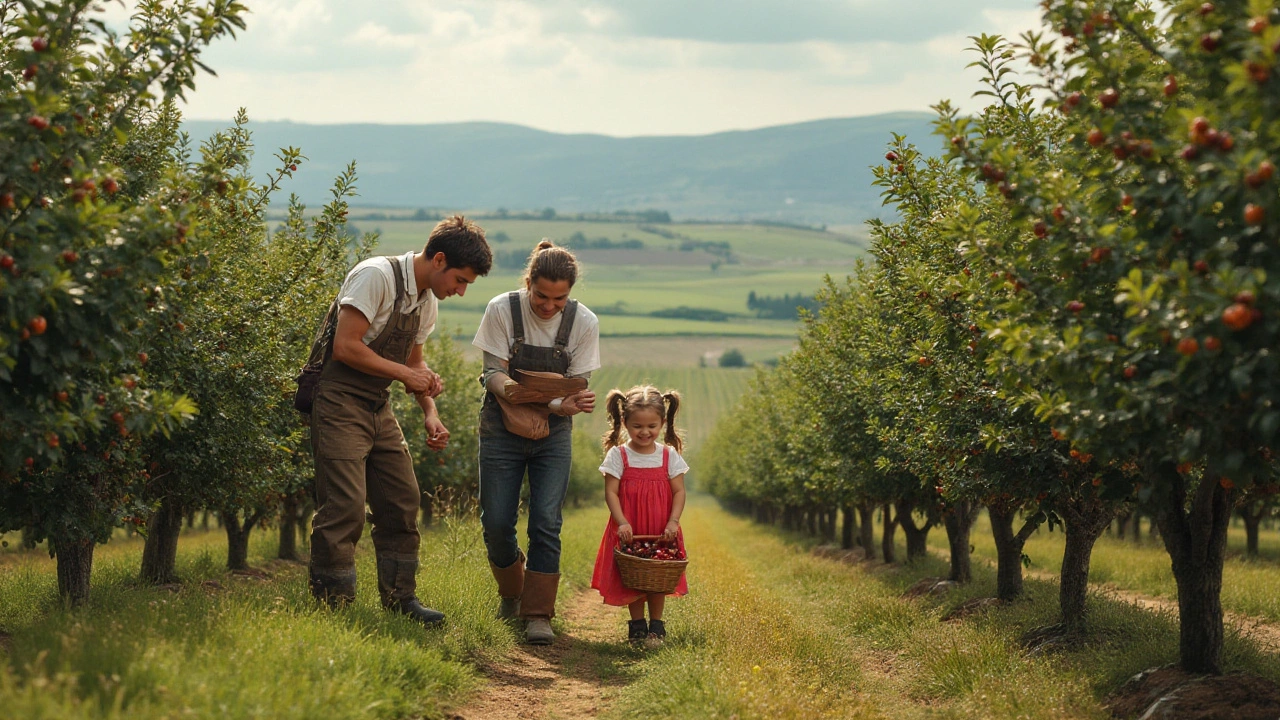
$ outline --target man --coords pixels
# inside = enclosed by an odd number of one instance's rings
[[[423,360],[423,344],[436,324],[438,300],[465,293],[469,285],[490,271],[493,257],[481,228],[458,215],[441,221],[432,231],[423,251],[396,257],[373,257],[358,264],[347,276],[340,291],[331,356],[321,372],[311,416],[311,439],[316,468],[316,511],[311,539],[310,588],[316,598],[334,607],[353,601],[356,587],[355,548],[366,520],[366,502],[372,519],[379,593],[383,606],[430,626],[443,622],[444,614],[423,606],[415,595],[420,539],[417,523],[421,495],[404,437],[388,403],[390,383],[400,381],[423,410],[429,448],[438,451],[446,447],[450,433],[440,420],[433,398],[443,390],[443,383]]]

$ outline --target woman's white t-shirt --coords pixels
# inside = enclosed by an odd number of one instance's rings
[[[503,360],[510,360],[511,345],[514,340],[514,326],[507,292],[490,299],[472,345]],[[600,368],[599,339],[599,320],[582,302],[577,304],[578,309],[566,348],[571,363],[565,375],[580,376]],[[563,314],[559,312],[549,319],[539,318],[530,306],[527,288],[519,291],[525,335],[525,344],[540,347],[553,347]]]
[[[661,443],[655,443],[655,452],[648,454],[641,454],[627,448],[627,462],[631,467],[642,468],[661,468],[663,459],[663,448],[668,447]],[[621,478],[623,471],[623,464],[621,454],[623,446],[615,446],[608,451],[599,469],[603,473],[614,477]],[[670,455],[668,469],[668,478],[673,478],[685,473],[690,469],[687,463],[674,448],[670,448]]]

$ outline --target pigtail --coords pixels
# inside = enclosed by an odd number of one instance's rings
[[[615,388],[611,390],[606,397],[605,404],[610,429],[602,437],[603,450],[607,453],[610,449],[619,445],[623,421],[622,413],[625,396],[621,391]]]
[[[681,396],[677,391],[671,390],[661,396],[666,403],[665,426],[665,435],[664,442],[675,449],[677,453],[683,453],[683,440],[675,425],[675,418],[681,403]]]

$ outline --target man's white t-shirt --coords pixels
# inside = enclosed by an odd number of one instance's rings
[[[381,334],[390,318],[394,305],[395,279],[390,259],[383,256],[375,256],[362,261],[354,267],[345,280],[338,296],[340,306],[350,306],[360,311],[371,324],[363,337],[363,342],[368,345]],[[438,300],[429,289],[419,297],[413,266],[415,251],[410,251],[405,255],[400,257],[401,269],[404,276],[405,296],[401,309],[403,314],[411,314],[421,305],[422,312],[416,343],[423,344],[435,327],[438,316]]]
[[[510,360],[511,345],[514,340],[514,327],[508,293],[502,293],[489,302],[472,345],[503,360]],[[599,352],[599,320],[583,303],[578,303],[578,309],[566,348],[571,363],[565,375],[576,376],[591,372],[601,367]],[[537,316],[530,305],[528,289],[519,290],[526,345],[552,348],[564,313],[560,312],[545,320]]]
[[[655,452],[648,454],[642,454],[626,448],[627,462],[631,467],[640,468],[661,468],[663,459],[663,450],[666,446],[662,443],[655,443]],[[614,446],[608,451],[599,469],[600,472],[614,477],[621,478],[623,471],[623,464],[621,455],[624,446]],[[673,478],[688,472],[689,468],[688,464],[674,448],[669,448],[668,477]]]

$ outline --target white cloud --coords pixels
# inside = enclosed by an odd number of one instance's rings
[[[554,131],[617,134],[688,134],[899,110],[925,110],[943,97],[968,110],[979,106],[970,96],[978,87],[977,74],[963,67],[972,60],[967,36],[984,31],[1012,36],[1039,24],[1033,0],[947,0],[968,6],[974,27],[907,39],[889,28],[867,40],[840,40],[820,28],[790,27],[794,40],[703,38],[637,33],[624,26],[634,7],[616,0],[457,0],[358,2],[331,0],[257,0],[248,30],[236,43],[221,43],[207,57],[220,76],[200,79],[187,107],[188,116],[226,118],[242,105],[257,119],[290,119],[301,122],[371,122],[408,123],[489,120],[525,124]],[[705,14],[722,0],[683,0],[685,7]],[[822,11],[834,12],[837,5],[828,1]]]
[[[346,45],[374,45],[379,47],[410,48],[417,46],[420,42],[419,36],[412,34],[396,34],[388,28],[373,22],[366,22],[358,28],[356,32],[343,41]]]

